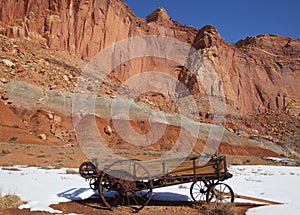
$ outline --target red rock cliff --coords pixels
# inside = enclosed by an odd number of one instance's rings
[[[220,80],[219,87],[212,86],[210,96],[219,96],[218,92],[220,85],[223,89],[227,101],[242,112],[245,113],[253,111],[260,112],[266,109],[279,110],[284,110],[292,114],[296,115],[300,114],[300,40],[281,36],[271,35],[261,35],[254,37],[250,37],[240,41],[236,45],[227,43],[213,26],[207,25],[202,28],[198,33],[194,42],[193,46],[208,59],[218,75]],[[189,89],[195,88],[195,83],[190,82]],[[183,79],[187,76],[182,75]]]
[[[254,37],[250,37],[238,42],[236,45],[227,43],[213,26],[205,26],[200,30],[180,24],[172,20],[164,9],[160,8],[155,11],[145,19],[138,18],[122,0],[22,0],[16,1],[2,0],[0,4],[0,33],[10,37],[28,37],[41,40],[51,47],[55,47],[61,50],[65,50],[82,58],[88,60],[98,52],[114,42],[134,36],[148,34],[170,36],[191,44],[206,57],[215,69],[221,80],[220,85],[224,90],[227,101],[242,112],[261,111],[268,108],[273,109],[284,109],[294,114],[300,114],[299,88],[300,56],[300,41],[286,37],[270,35],[261,35]],[[130,70],[122,70],[118,78],[123,79],[143,70],[144,62],[131,65]],[[194,87],[193,82],[185,80],[188,76],[180,73],[179,77],[188,84],[190,89]],[[218,96],[217,88],[212,88],[211,96]],[[149,60],[147,64],[153,64]]]
[[[89,59],[93,56],[100,50],[117,41],[142,34],[157,34],[175,37],[184,41],[193,41],[197,32],[197,29],[180,25],[170,19],[166,13],[161,13],[157,11],[160,23],[153,22],[153,20],[146,20],[136,17],[127,5],[122,0],[21,0],[19,1],[0,1],[0,15],[1,27],[0,32],[5,35],[11,37],[29,36],[45,40],[50,47],[56,47],[62,50],[66,50],[73,54],[75,54],[84,59]],[[161,25],[168,22],[168,26]]]

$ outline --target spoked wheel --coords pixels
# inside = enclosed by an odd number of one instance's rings
[[[94,177],[90,179],[89,184],[90,188],[93,190],[98,190],[99,186],[99,178],[98,177]]]
[[[233,203],[234,201],[234,194],[232,188],[228,185],[224,183],[217,183],[209,188],[206,198],[207,202],[218,203]]]
[[[206,194],[208,189],[204,182],[202,181],[194,181],[191,186],[190,189],[190,195],[193,201],[199,204],[205,202],[206,198]]]
[[[92,178],[95,174],[96,176],[97,169],[95,165],[93,163],[89,162],[84,162],[80,165],[79,169],[79,173],[83,178],[88,179]]]
[[[136,212],[142,209],[150,200],[152,194],[153,184],[149,173],[145,167],[137,161],[129,160],[121,160],[114,163],[107,168],[103,171],[100,177],[99,184],[99,194],[100,198],[105,205],[111,210],[117,206],[125,206],[131,208]]]

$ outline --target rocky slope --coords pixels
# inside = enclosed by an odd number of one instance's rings
[[[51,146],[78,146],[70,115],[71,109],[71,98],[76,82],[81,63],[79,59],[66,53],[54,50],[38,44],[26,39],[12,39],[1,37],[0,41],[4,48],[1,52],[1,56],[8,61],[14,64],[13,67],[2,62],[0,66],[2,72],[1,85],[0,89],[2,102],[1,104],[0,142],[50,145]],[[103,107],[109,105],[112,101],[113,96],[110,96],[111,88],[110,91],[103,91],[108,99],[97,102],[100,106],[97,120],[97,124],[100,133],[111,147],[121,150],[122,155],[133,156],[127,150],[132,150],[136,153],[133,155],[143,158],[147,152],[149,156],[158,156],[160,151],[170,150],[174,143],[174,138],[177,138],[180,130],[178,122],[176,124],[176,117],[172,120],[174,125],[169,125],[166,133],[160,141],[148,147],[146,152],[143,147],[134,148],[120,137],[117,133],[111,120],[107,116]],[[269,143],[265,145],[252,140],[247,136],[241,133],[246,127],[242,122],[237,125],[238,120],[232,119],[228,119],[226,127],[230,130],[225,132],[224,137],[220,146],[220,152],[233,155],[253,156],[256,151],[260,151],[260,157],[271,156],[277,156],[286,152],[280,148]],[[141,134],[145,134],[149,132],[149,126],[145,117],[137,121],[133,120],[131,124],[136,131]],[[208,134],[204,132],[210,126],[203,124],[201,136],[195,145],[195,151],[202,151]],[[166,105],[165,100],[160,100],[155,97],[149,97],[152,103],[163,109]],[[187,134],[185,140],[194,141],[194,137]],[[14,150],[3,144],[4,152],[8,149],[12,153]],[[209,117],[203,116],[203,122],[210,122]],[[247,129],[251,133],[254,127]],[[53,60],[51,59],[63,59],[63,61]],[[2,159],[8,159],[7,155]],[[160,110],[153,108],[154,111]],[[17,68],[25,68],[20,70]],[[231,120],[234,124],[230,123]]]
[[[220,81],[213,84],[200,82],[202,73],[190,74],[187,69],[173,62],[152,58],[142,58],[138,60],[133,60],[111,72],[109,78],[99,90],[99,95],[107,95],[113,97],[117,88],[129,78],[144,71],[166,71],[186,85],[193,92],[200,110],[200,120],[211,124],[214,114],[209,105],[209,99],[220,100],[223,92],[228,108],[226,126],[233,135],[243,136],[282,147],[282,143],[292,144],[292,148],[297,151],[300,129],[299,123],[300,105],[300,40],[277,35],[259,35],[255,37],[249,37],[234,44],[227,43],[213,26],[208,25],[199,30],[195,28],[182,25],[171,19],[163,8],[159,8],[144,19],[137,17],[123,1],[119,0],[77,0],[43,1],[22,0],[18,1],[0,1],[0,42],[2,47],[0,69],[1,76],[0,89],[4,103],[10,104],[15,102],[7,95],[6,88],[8,83],[13,80],[19,80],[36,85],[55,96],[56,90],[74,92],[77,80],[85,64],[97,53],[110,45],[123,39],[141,35],[157,35],[171,37],[192,45],[203,56],[216,72]],[[49,110],[43,111],[35,109],[30,112],[15,107],[11,108],[16,116],[12,116],[14,120],[19,117],[21,124],[25,122],[25,127],[16,123],[8,126],[11,130],[18,126],[22,131],[26,128],[34,137],[37,142],[47,140],[57,144],[73,143],[75,141],[71,126],[70,118],[59,113],[54,114],[52,118],[48,114]],[[136,100],[155,110],[160,110],[171,113],[176,111],[170,99],[159,93],[149,92]],[[282,123],[277,125],[275,119],[273,125],[281,130],[270,129],[270,115],[282,119]],[[225,140],[222,150],[232,153],[238,153],[242,150],[232,151]],[[30,94],[35,98],[39,96],[40,90]],[[208,84],[209,92],[204,92],[202,87]],[[7,137],[1,133],[2,141],[8,142]],[[59,123],[54,122],[55,115],[59,116]],[[3,120],[1,125],[3,129],[8,122]],[[37,102],[44,103],[42,98]]]

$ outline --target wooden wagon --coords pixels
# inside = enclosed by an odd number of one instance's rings
[[[137,212],[147,205],[151,198],[152,192],[154,188],[163,187],[191,182],[190,193],[192,200],[197,203],[210,202],[234,202],[234,194],[232,188],[223,181],[233,176],[228,171],[225,156],[213,156],[203,165],[198,164],[200,157],[195,157],[191,156],[186,159],[177,167],[169,171],[167,164],[173,161],[172,159],[159,161],[159,165],[155,164],[151,164],[153,168],[160,168],[160,174],[151,174],[148,170],[149,164],[134,160],[119,160],[114,162],[107,166],[102,170],[97,169],[97,164],[90,162],[83,162],[79,168],[80,175],[89,181],[91,189],[98,190],[99,195],[101,202],[111,210],[115,207],[122,205],[128,206],[132,208]]]

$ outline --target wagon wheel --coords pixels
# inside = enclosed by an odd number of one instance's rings
[[[143,208],[150,200],[152,194],[153,184],[149,173],[145,167],[137,161],[129,160],[121,160],[114,163],[105,169],[102,173],[100,177],[99,184],[99,194],[100,198],[104,204],[111,210],[117,206],[125,206],[131,208],[137,212]]]
[[[99,178],[97,177],[92,177],[89,182],[89,185],[92,190],[98,190],[99,186],[98,188],[99,184]]]
[[[79,173],[83,178],[88,179],[92,178],[92,176],[96,174],[96,167],[93,163],[89,162],[84,162],[80,165],[79,169]]]
[[[207,202],[220,203],[233,203],[234,201],[234,194],[232,188],[228,185],[224,183],[218,183],[210,187],[206,195],[206,200]]]
[[[206,195],[208,189],[204,182],[202,181],[194,181],[191,186],[190,189],[190,195],[193,201],[200,204],[201,202],[205,201]]]
[[[216,182],[213,180],[208,180],[204,178],[202,180],[194,181],[191,186],[190,189],[190,195],[193,201],[199,204],[203,203],[206,199],[206,196],[207,192],[211,186],[218,182]]]

